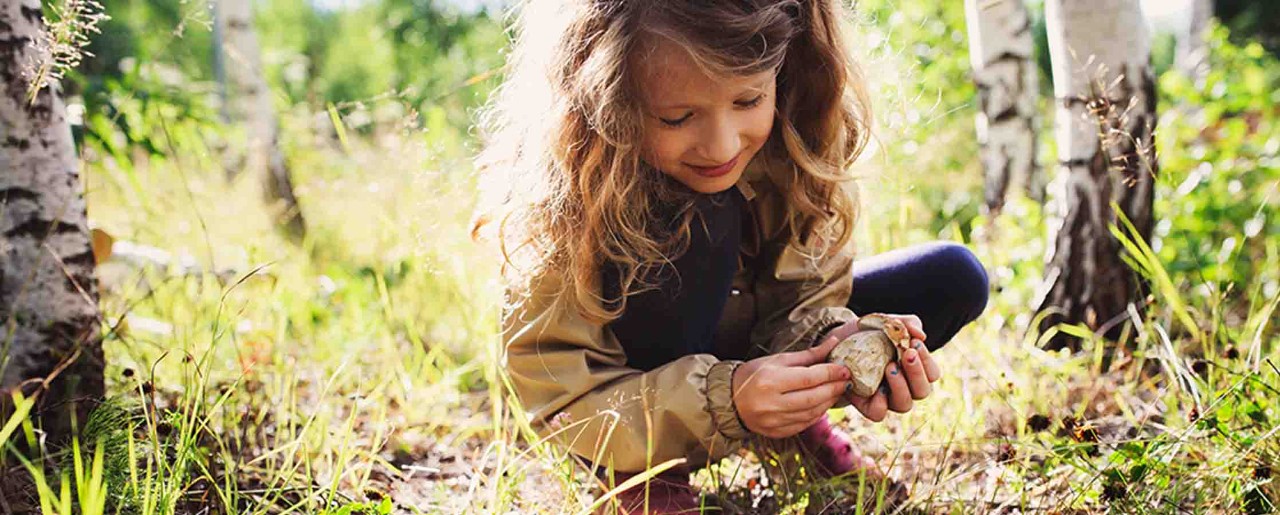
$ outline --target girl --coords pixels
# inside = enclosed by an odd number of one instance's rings
[[[928,396],[941,371],[930,354],[983,311],[988,285],[982,265],[962,246],[938,243],[899,250],[854,263],[850,242],[857,197],[848,169],[866,143],[870,121],[862,78],[846,54],[836,0],[529,0],[520,11],[506,80],[482,118],[487,143],[477,162],[487,183],[477,230],[489,228],[503,250],[508,302],[503,317],[506,369],[534,427],[599,469],[633,474],[679,457],[693,467],[715,462],[750,440],[796,437],[818,459],[817,472],[834,476],[872,465],[855,453],[846,435],[827,424],[826,410],[850,404],[873,422]],[[889,363],[881,391],[869,398],[850,397],[847,369],[823,362],[836,341],[855,330],[856,313],[902,313],[915,339],[900,363]],[[679,510],[698,506],[685,466],[661,475],[662,482],[620,496],[625,506],[647,492],[649,509]]]

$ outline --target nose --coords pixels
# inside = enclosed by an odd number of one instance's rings
[[[717,116],[709,122],[700,138],[699,151],[700,157],[707,161],[702,164],[715,165],[724,163],[734,158],[741,151],[740,129],[731,116]]]

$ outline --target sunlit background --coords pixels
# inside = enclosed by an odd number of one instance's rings
[[[467,224],[474,202],[475,112],[500,81],[506,38],[501,2],[409,0],[259,0],[251,3],[272,119],[307,229],[299,238],[274,224],[281,205],[263,202],[255,177],[234,174],[244,145],[222,102],[229,91],[217,55],[214,10],[196,0],[104,0],[106,15],[82,62],[64,81],[83,169],[90,223],[116,250],[99,268],[110,406],[142,415],[101,432],[112,505],[127,513],[359,513],[571,513],[588,507],[602,492],[556,450],[533,437],[501,374],[494,255],[470,241]],[[1188,22],[1186,0],[1142,0],[1154,37],[1152,61],[1159,92],[1155,252],[1173,287],[1154,293],[1143,345],[1104,365],[1102,342],[1088,341],[1081,355],[1040,351],[1028,335],[1049,232],[1040,204],[1016,197],[998,219],[985,216],[963,2],[859,0],[854,51],[867,67],[877,114],[878,146],[858,165],[867,204],[856,238],[866,254],[939,238],[966,243],[988,265],[993,291],[987,313],[938,355],[948,373],[934,397],[912,413],[875,425],[840,411],[836,418],[888,472],[911,486],[914,503],[924,511],[1206,509],[1260,507],[1258,497],[1276,499],[1269,472],[1280,469],[1275,433],[1277,373],[1242,368],[1238,356],[1271,356],[1276,346],[1275,299],[1280,293],[1280,67],[1264,1],[1211,32],[1209,72],[1193,79],[1172,68],[1177,37]],[[763,477],[750,457],[730,460],[746,470],[721,492],[764,513],[807,501]],[[1052,92],[1041,2],[1032,1],[1032,25],[1041,75],[1039,162],[1054,164]],[[1174,311],[1189,311],[1214,343],[1193,347]]]

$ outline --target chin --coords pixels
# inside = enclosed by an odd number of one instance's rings
[[[741,176],[741,172],[735,171],[720,177],[708,178],[694,174],[683,176],[676,178],[684,185],[697,192],[705,194],[713,194],[725,191],[733,187]]]

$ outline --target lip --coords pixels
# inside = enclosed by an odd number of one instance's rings
[[[709,178],[713,178],[722,176],[732,171],[739,160],[739,156],[736,156],[728,162],[712,167],[705,167],[693,165],[689,165],[698,175]]]

